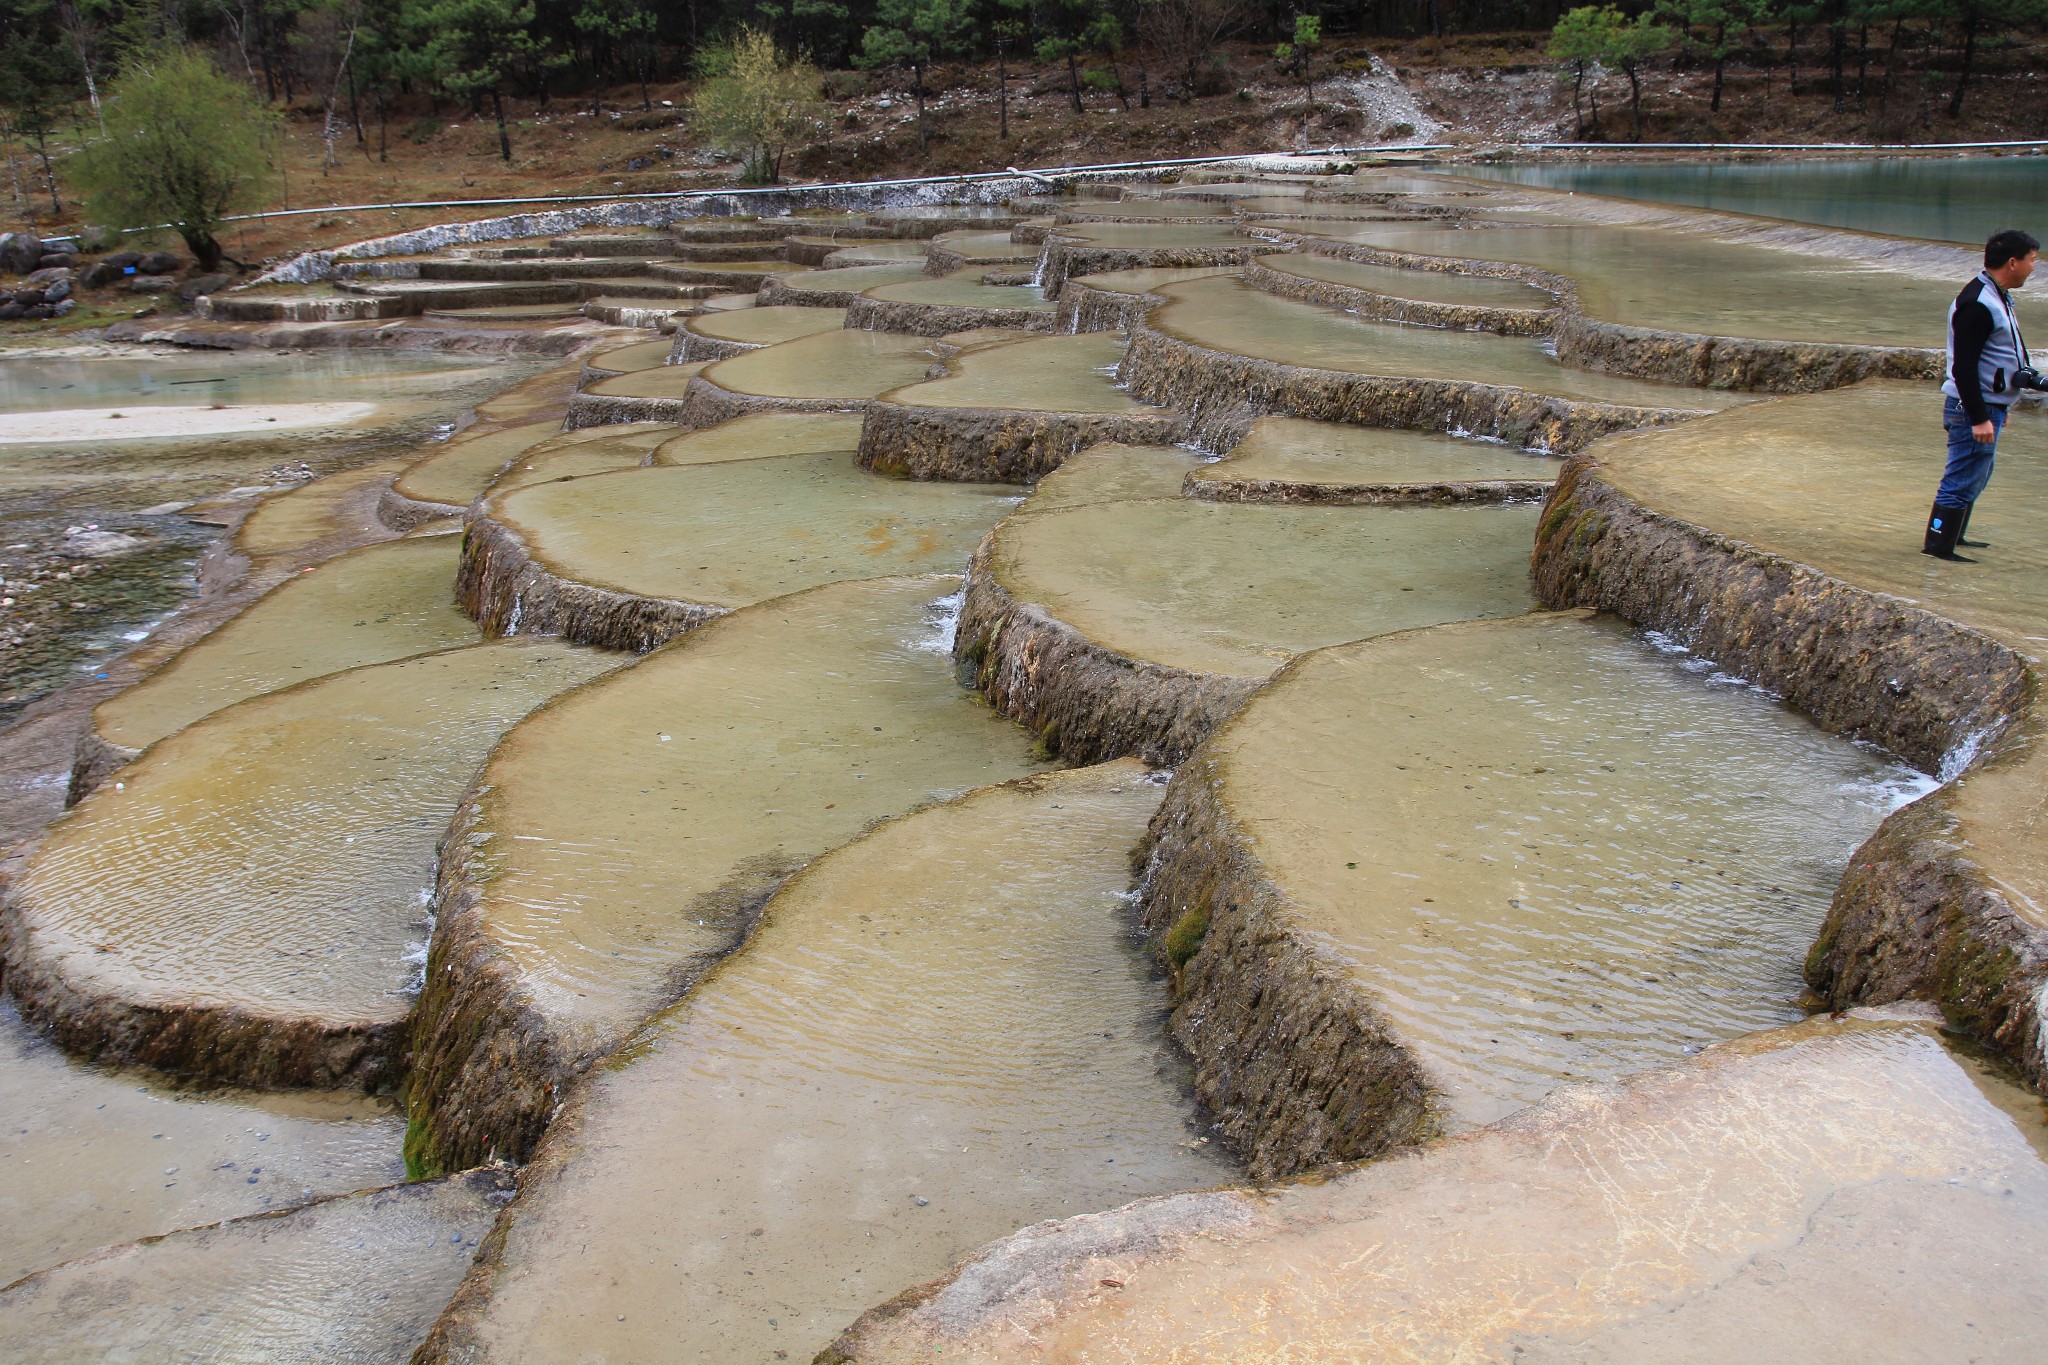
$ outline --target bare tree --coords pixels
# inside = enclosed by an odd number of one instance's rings
[[[1202,91],[1205,70],[1212,69],[1211,58],[1223,41],[1246,25],[1253,11],[1249,0],[1141,0],[1137,8],[1137,29],[1142,40],[1157,51],[1178,84],[1177,97],[1183,104]]]

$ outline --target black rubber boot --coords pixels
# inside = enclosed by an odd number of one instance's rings
[[[1971,514],[1974,508],[1974,503],[1964,504],[1956,541],[1957,547],[1980,548],[1989,548],[1989,542],[1969,539],[1967,535]]]
[[[1932,508],[1922,553],[1951,562],[1972,563],[1976,562],[1956,553],[1955,547],[1968,512],[1967,507],[1936,503]]]

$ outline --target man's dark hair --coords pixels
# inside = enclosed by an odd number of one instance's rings
[[[1996,269],[2039,249],[2040,243],[2035,237],[2019,229],[2005,229],[1994,233],[1986,242],[1984,250],[1984,264],[1987,269]]]

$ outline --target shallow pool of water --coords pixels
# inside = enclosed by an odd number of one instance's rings
[[[933,358],[926,338],[859,330],[827,330],[717,361],[703,371],[706,379],[737,393],[776,397],[851,401],[870,398],[883,391],[923,378]]]
[[[1978,245],[2001,227],[2039,225],[2048,219],[2048,162],[2039,157],[1984,157],[1980,156],[1748,160],[1742,162],[1478,164],[1455,167],[1458,176],[1765,216],[1866,232]]]
[[[813,865],[776,895],[756,938],[597,1081],[585,1110],[583,1158],[525,1201],[483,1333],[500,1360],[541,1361],[576,1352],[714,1360],[808,1359],[867,1305],[935,1274],[986,1238],[1023,1225],[1231,1179],[1235,1168],[1199,1134],[1178,1063],[1160,1033],[1164,999],[1127,930],[1128,857],[1161,793],[1132,762],[988,789],[885,826]]]
[[[1093,504],[1014,518],[999,528],[994,541],[999,579],[1017,601],[1038,603],[1091,640],[1129,657],[1183,668],[1248,677],[1265,677],[1301,650],[1446,621],[1520,613],[1530,607],[1526,562],[1538,512],[1529,507],[1377,509],[1249,506],[1175,499]]]
[[[1801,966],[1851,852],[1893,806],[1930,785],[1880,752],[1827,734],[1777,700],[1691,656],[1649,643],[1612,620],[1546,616],[1437,630],[1331,649],[1309,659],[1256,699],[1226,733],[1223,792],[1270,876],[1332,953],[1347,962],[1440,1090],[1453,1127],[1489,1123],[1569,1080],[1608,1079],[1679,1060],[1706,1045],[1803,1016]]]
[[[1082,334],[1034,337],[966,350],[947,361],[948,375],[891,391],[889,401],[911,406],[965,409],[1167,415],[1167,411],[1128,397],[1114,384],[1114,371],[1123,354],[1124,341],[1120,333],[1094,332]]]

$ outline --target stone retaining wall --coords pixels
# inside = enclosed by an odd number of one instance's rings
[[[1080,413],[922,407],[883,400],[868,405],[856,459],[861,468],[892,477],[970,482],[1031,483],[1081,449],[1096,443],[1169,444],[1186,436],[1187,424],[1179,415]]]

